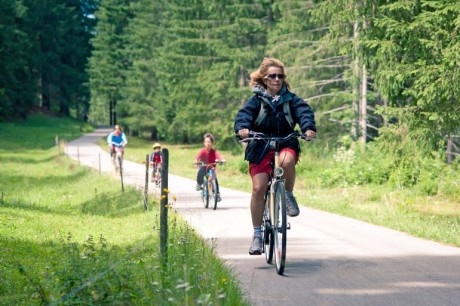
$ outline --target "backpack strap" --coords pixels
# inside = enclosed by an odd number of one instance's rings
[[[294,121],[293,121],[290,109],[290,99],[289,101],[285,101],[283,104],[283,110],[285,117],[286,120],[291,127],[294,127],[295,125]],[[254,123],[257,126],[261,124],[265,119],[267,115],[267,112],[264,106],[264,101],[262,101],[261,100],[259,113]]]
[[[285,115],[285,117],[289,125],[293,128],[295,125],[295,123],[292,117],[290,109],[290,102],[291,100],[284,102],[283,107],[283,111]]]
[[[260,109],[257,117],[254,123],[257,126],[259,126],[265,119],[267,115],[266,110],[264,106],[264,104],[262,100],[260,104]]]

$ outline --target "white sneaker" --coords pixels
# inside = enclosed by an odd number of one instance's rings
[[[261,255],[263,252],[263,246],[262,237],[257,236],[253,236],[253,239],[249,250],[249,254],[252,255]]]

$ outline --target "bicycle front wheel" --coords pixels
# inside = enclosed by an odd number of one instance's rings
[[[155,179],[156,181],[155,182],[157,187],[160,187],[162,179],[161,176],[161,172],[157,170],[156,172]]]
[[[210,183],[211,198],[213,202],[213,209],[216,210],[218,201],[217,192],[217,185],[215,180],[213,178]]]
[[[202,198],[205,209],[209,207],[209,192],[208,187],[207,178],[205,178],[205,182],[202,185]]]
[[[285,186],[283,181],[277,181],[274,192],[275,201],[274,202],[274,220],[272,220],[274,247],[275,261],[276,267],[278,274],[282,275],[285,267],[286,253],[287,229],[286,202],[285,204],[286,195]]]
[[[121,154],[117,153],[116,158],[116,167],[117,169],[121,174],[122,170],[122,159]]]

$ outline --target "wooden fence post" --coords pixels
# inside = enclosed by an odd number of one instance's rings
[[[168,229],[168,225],[167,221],[168,217],[168,207],[169,209],[168,200],[168,196],[169,192],[168,187],[168,175],[169,157],[169,153],[168,149],[162,148],[162,172],[161,170],[162,177],[161,187],[160,214],[160,252],[161,260],[163,265],[163,269],[165,269],[167,264],[167,251]]]
[[[144,195],[144,209],[147,210],[148,210],[148,204],[147,206],[148,200],[148,190],[149,172],[149,154],[147,154],[146,157],[146,161],[145,178]]]

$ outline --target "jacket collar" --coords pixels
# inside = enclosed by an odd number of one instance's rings
[[[265,88],[259,85],[255,85],[254,87],[253,85],[252,92],[254,93],[266,103],[275,111],[277,105],[279,105],[285,102],[290,100],[289,97],[289,92],[284,84],[278,95],[272,96],[271,96]]]

